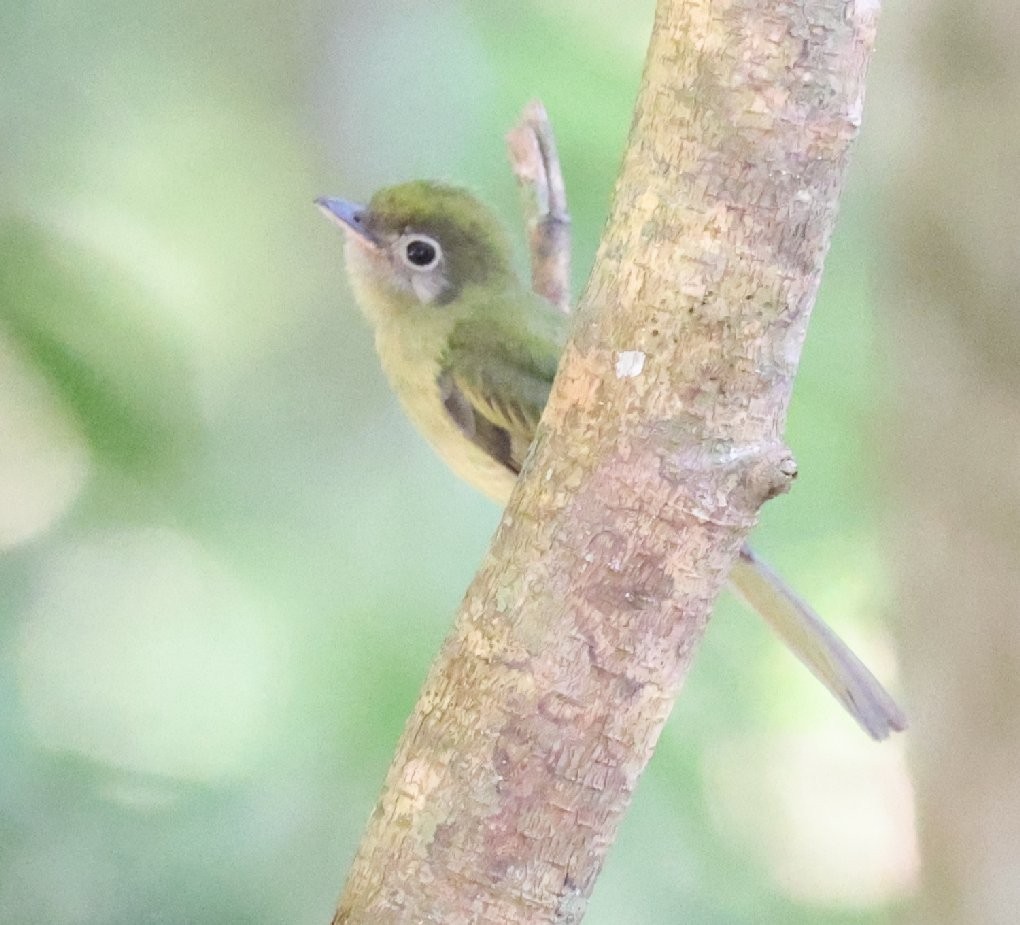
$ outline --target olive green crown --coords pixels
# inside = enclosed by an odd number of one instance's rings
[[[513,277],[509,243],[499,221],[485,205],[464,189],[427,181],[414,181],[380,190],[371,198],[365,219],[370,230],[376,234],[397,235],[412,232],[426,234],[438,241],[443,251],[450,280],[458,289],[467,284],[490,284],[502,278],[508,280]]]

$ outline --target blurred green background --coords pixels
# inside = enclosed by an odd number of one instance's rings
[[[404,720],[500,514],[446,471],[403,418],[387,389],[342,273],[340,237],[310,204],[321,193],[366,198],[376,187],[415,177],[437,177],[476,189],[519,231],[517,199],[502,139],[527,99],[540,95],[554,119],[573,206],[578,286],[591,262],[624,142],[652,13],[652,2],[366,2],[212,5],[34,2],[0,8],[0,635],[0,923],[326,923]],[[901,742],[874,747],[752,617],[724,599],[592,900],[589,923],[878,923],[892,920],[914,887],[917,849]],[[872,254],[867,153],[858,156],[798,380],[788,433],[802,470],[794,494],[769,506],[755,544],[846,634],[885,679],[897,677],[886,623],[888,581],[875,543],[878,469],[870,450],[877,407],[870,285]]]

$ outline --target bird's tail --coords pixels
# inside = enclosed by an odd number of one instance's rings
[[[730,575],[731,586],[744,601],[764,618],[779,637],[841,703],[867,733],[877,740],[885,739],[891,731],[902,731],[908,726],[904,714],[889,694],[861,661],[821,618],[782,581],[749,547],[745,544]]]

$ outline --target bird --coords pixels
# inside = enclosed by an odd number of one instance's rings
[[[314,200],[324,215],[344,231],[347,272],[356,301],[371,326],[381,366],[404,411],[433,448],[457,475],[500,504],[507,502],[537,429],[569,331],[569,318],[523,284],[515,271],[509,239],[493,212],[470,192],[458,187],[430,181],[412,181],[378,190],[365,205],[332,196]],[[888,692],[849,647],[746,543],[731,570],[729,583],[873,739],[880,740],[907,727],[905,715]]]

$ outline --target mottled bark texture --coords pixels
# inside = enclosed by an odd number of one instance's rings
[[[877,10],[874,2],[660,0],[627,152],[607,229],[536,442],[487,558],[470,589],[409,722],[349,878],[335,923],[576,923],[679,689],[714,599],[763,502],[787,487],[795,466],[780,437],[799,353],[833,224],[850,141],[856,135]]]
[[[893,235],[885,264],[882,319],[895,380],[887,391],[897,404],[889,429],[889,484],[895,487],[898,528],[888,551],[897,571],[904,674],[915,730],[910,740],[922,857],[922,890],[910,921],[932,925],[1012,925],[1020,919],[1020,210],[1020,23],[1015,3],[996,0],[973,8],[951,0],[909,0],[890,17],[894,32],[882,64],[883,87],[889,90],[879,110],[885,129],[872,137],[887,141],[873,159],[889,169],[885,201]]]

